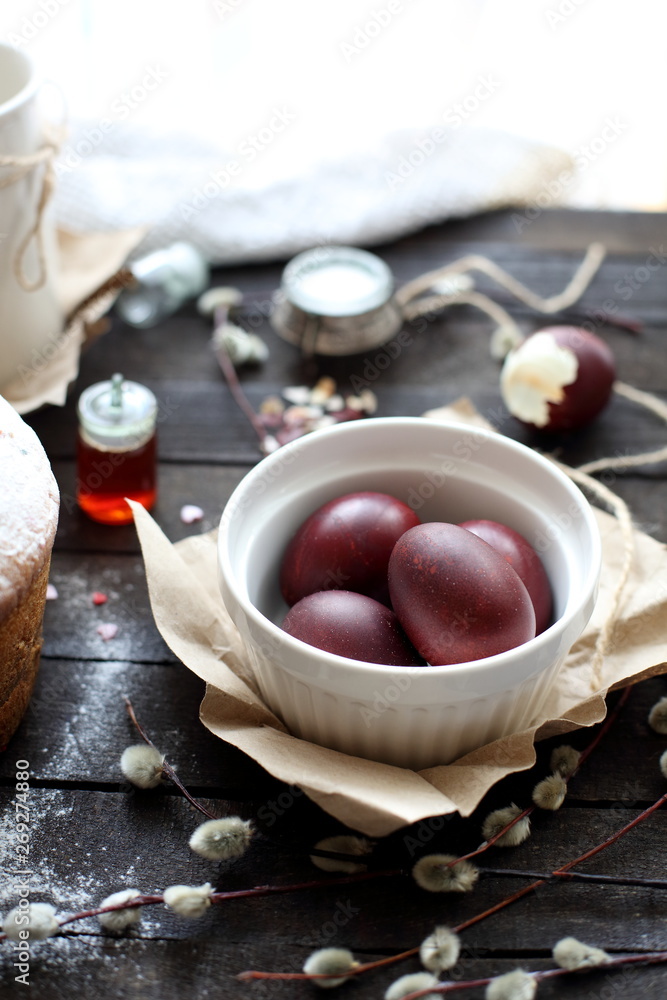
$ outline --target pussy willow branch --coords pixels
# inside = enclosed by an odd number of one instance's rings
[[[454,932],[459,933],[499,911],[554,878],[567,875],[573,866],[596,855],[646,819],[667,801],[667,792],[655,802],[622,828],[598,845],[546,876],[542,877],[479,914],[453,928]],[[328,885],[346,884],[379,878],[404,874],[403,870],[386,870],[357,873],[324,880],[320,879],[288,884],[283,886],[267,885],[238,890],[212,893],[211,902],[217,904],[231,899],[301,891]],[[90,909],[67,917],[58,922],[60,927],[102,913],[165,902],[163,895],[143,895],[113,906]],[[350,975],[357,975],[405,959],[418,953],[419,946],[399,954],[361,965],[351,971]],[[239,975],[240,980],[261,979],[314,978],[304,973],[267,973],[256,971],[248,971]],[[0,933],[0,941],[5,939],[6,935]]]
[[[585,860],[591,858],[616,842],[623,836],[646,819],[667,802],[667,792],[631,821],[604,841],[561,867],[535,881],[503,899],[498,903],[452,928],[453,933],[458,934],[489,917],[544,885],[550,880],[568,876],[571,868]],[[349,971],[345,976],[352,977],[413,957],[419,953],[420,945],[398,954],[360,965]],[[294,979],[325,978],[305,973],[280,973],[249,970],[238,974],[237,979],[244,981],[263,979]],[[414,996],[420,996],[428,994],[427,990]]]
[[[265,427],[246,396],[231,358],[222,338],[213,345],[214,353],[231,394],[238,407],[248,420],[259,439],[262,449],[266,454],[268,434]],[[227,307],[221,306],[216,309],[215,316],[215,328],[221,328],[228,318],[229,311]]]
[[[456,991],[475,988],[489,985],[497,976],[473,980],[461,981],[449,981],[407,994],[403,998],[403,1000],[416,1000],[436,994],[448,994]],[[650,953],[634,954],[612,958],[602,965],[594,967],[597,972],[611,971],[632,965],[645,964],[662,964],[667,962],[667,951]],[[567,976],[576,976],[581,974],[581,970],[572,970],[558,967],[553,969],[535,971],[528,974],[538,983],[547,980]]]
[[[594,751],[610,730],[628,701],[632,688],[628,685],[622,692],[614,707],[608,714],[605,720],[593,738],[580,754],[577,765],[570,774],[564,777],[566,784],[577,775],[583,764]],[[517,823],[534,812],[536,807],[531,805],[526,808],[504,827],[473,851],[456,859],[447,866],[450,867],[462,861],[468,861],[480,855],[491,847],[509,830]]]
[[[402,876],[407,874],[403,869],[354,873],[324,880],[319,879],[281,885],[265,885],[236,890],[213,892],[210,901],[216,905],[232,899],[282,894],[330,886],[361,882],[379,878]],[[595,883],[629,885],[656,888],[667,888],[667,880],[609,876],[601,874],[591,874],[577,873],[561,870],[550,873],[541,873],[520,870],[483,868],[481,874],[505,877],[538,878],[544,882],[558,878]],[[88,909],[66,917],[59,921],[59,927],[101,914],[163,903],[163,894],[144,894],[118,904]],[[310,978],[306,974],[284,973],[258,973],[251,972],[240,974],[239,978]],[[401,956],[392,956],[364,966],[365,971],[416,953],[420,949],[412,949]],[[627,828],[636,825],[642,820],[638,816]],[[649,810],[653,811],[659,806],[655,803]],[[7,937],[0,933],[0,942]],[[612,839],[618,839],[619,833]]]
[[[667,793],[665,793],[631,821],[604,841],[556,870],[551,874],[555,876],[566,874],[574,867],[582,862],[591,858],[616,842],[627,833],[646,819],[667,802]],[[498,903],[479,914],[458,925],[454,930],[460,932],[478,923],[545,884],[549,880],[541,878],[502,900]]]
[[[615,722],[630,696],[631,686],[624,689],[615,706],[608,714],[606,719],[586,748],[581,752],[577,766],[570,775],[568,780],[572,778],[605,737]],[[508,897],[488,910],[453,929],[455,932],[459,932],[491,915],[510,903],[550,880],[567,874],[567,868],[572,867],[585,857],[583,856],[557,872],[551,873]],[[359,965],[348,974],[354,976],[391,964],[405,960],[419,953],[420,946],[416,946],[398,954]],[[508,830],[523,816],[528,815],[534,807],[529,807],[475,851],[456,859],[450,866],[485,852]],[[238,978],[245,980],[255,979],[288,978],[309,978],[307,973],[273,973],[250,970],[240,974]],[[622,836],[622,830],[615,839]],[[641,822],[640,817],[633,823]]]
[[[632,688],[629,686],[624,689],[615,706],[608,714],[605,720],[593,738],[581,753],[577,765],[570,774],[564,778],[566,784],[578,773],[584,763],[597,747],[607,734],[617,719],[629,698]],[[504,827],[474,851],[462,856],[451,862],[450,867],[462,861],[466,861],[476,857],[483,853],[496,843],[503,835],[522,819],[532,814],[536,807],[532,805],[525,809]]]
[[[183,783],[172,765],[164,758],[162,762],[162,769],[163,773],[182,793],[192,806],[209,819],[217,819],[218,817],[207,809],[204,805],[194,798]],[[124,697],[127,711],[130,718],[142,739],[151,747],[159,751],[137,719],[133,706],[129,698]]]
[[[620,876],[569,871],[542,872],[519,869],[480,867],[480,875],[485,876],[512,877],[570,881],[575,882],[600,883],[612,885],[631,886],[638,886],[646,888],[656,888],[663,889],[667,888],[667,879],[654,879],[642,877]]]
[[[232,899],[265,896],[275,894],[281,894],[320,888],[324,885],[334,885],[365,881],[365,880],[392,875],[403,874],[399,871],[378,871],[374,872],[365,872],[342,876],[324,881],[319,879],[281,885],[263,885],[237,890],[211,892],[211,904],[219,904]],[[113,905],[88,909],[66,917],[58,921],[60,927],[100,914],[164,903],[164,894],[151,894],[133,897],[129,900]],[[0,942],[6,940],[6,934],[0,933]]]
[[[627,687],[623,691],[616,704],[594,737],[581,753],[577,766],[567,778],[566,782],[576,775],[585,761],[596,748],[614,723],[629,698],[631,687]],[[474,851],[455,859],[450,865],[479,856],[494,845],[499,839],[519,821],[533,812],[535,807],[531,805],[524,810],[516,817]],[[164,773],[196,809],[209,819],[219,818],[193,797],[181,780],[174,768],[164,758],[162,767]],[[129,717],[143,740],[154,749],[158,749],[138,720],[131,700],[126,696],[124,699]],[[316,856],[360,863],[360,857],[333,851],[326,851],[311,847],[308,852],[312,856]],[[390,874],[400,874],[401,870],[392,870]],[[374,872],[373,877],[378,877],[382,873]]]
[[[182,781],[173,767],[163,758],[162,767],[163,773],[183,794],[193,807],[209,819],[219,819],[220,817],[209,811],[201,802],[194,798]],[[308,855],[356,863],[363,863],[359,855],[350,855],[339,852],[324,850],[317,848],[309,848]],[[142,725],[138,720],[133,706],[129,698],[124,696],[127,711],[130,718],[142,739],[152,748],[160,752]],[[264,841],[265,846],[280,847],[284,845],[270,841]],[[401,874],[397,870],[396,874]]]

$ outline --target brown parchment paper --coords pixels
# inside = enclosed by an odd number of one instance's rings
[[[47,404],[64,405],[68,390],[78,374],[81,349],[101,331],[100,320],[111,307],[125,280],[116,280],[128,255],[144,236],[146,228],[77,235],[63,230],[58,230],[58,272],[56,286],[63,313],[67,317],[63,331],[52,344],[47,344],[41,356],[36,359],[28,371],[10,383],[3,385],[2,394],[20,414],[29,413]]]
[[[495,783],[510,773],[530,768],[535,761],[534,741],[600,722],[606,715],[606,691],[667,671],[667,547],[635,529],[635,556],[630,578],[625,588],[611,646],[603,666],[603,687],[593,691],[590,665],[595,644],[620,573],[623,549],[620,530],[614,517],[595,509],[602,537],[603,565],[599,595],[590,624],[569,654],[537,725],[496,741],[451,763],[417,772],[350,756],[294,738],[261,700],[245,657],[242,641],[223,604],[217,585],[216,531],[194,536],[172,545],[148,513],[139,504],[132,504],[145,562],[151,604],[158,629],[176,656],[208,685],[199,715],[204,725],[217,736],[245,752],[278,779],[294,785],[340,822],[369,836],[382,836],[425,817],[455,812],[468,816]],[[479,425],[484,421],[465,399],[454,406],[427,414]]]

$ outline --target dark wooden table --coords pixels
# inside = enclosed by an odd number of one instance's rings
[[[160,496],[153,515],[172,541],[215,526],[229,493],[259,456],[253,431],[232,400],[209,347],[210,327],[191,306],[154,329],[137,332],[114,320],[112,329],[89,349],[68,404],[28,418],[47,449],[62,491],[62,511],[51,577],[60,595],[46,607],[42,668],[31,707],[0,763],[4,850],[12,831],[15,761],[30,762],[32,900],[51,901],[61,913],[83,911],[124,886],[157,893],[173,882],[197,885],[210,880],[227,889],[302,881],[318,875],[307,854],[315,839],[340,830],[335,821],[206,731],[197,719],[203,684],[176,660],[154,626],[135,529],[102,527],[86,519],[74,505],[75,401],[82,389],[118,370],[152,387],[160,402]],[[329,943],[349,947],[364,961],[417,945],[438,924],[457,924],[527,883],[523,878],[484,877],[473,893],[461,896],[426,894],[404,875],[239,901],[212,908],[200,921],[185,921],[159,906],[147,907],[138,927],[123,938],[102,933],[94,918],[69,925],[60,936],[33,947],[30,972],[32,998],[307,997],[316,991],[310,983],[239,983],[233,977],[243,969],[298,970],[312,949]],[[663,254],[667,223],[662,215],[573,213],[553,209],[518,231],[509,211],[434,228],[378,249],[400,282],[469,252],[483,252],[543,295],[563,288],[590,240],[603,240],[610,253],[575,312],[588,319],[611,297],[623,313],[645,323],[639,336],[607,325],[598,328],[616,353],[620,378],[667,399],[667,271],[643,268],[652,248]],[[667,949],[667,894],[654,887],[567,883],[548,886],[465,932],[458,976],[468,978],[549,966],[552,944],[570,933],[615,954]],[[637,686],[608,736],[574,781],[561,811],[535,817],[532,837],[518,849],[489,851],[481,861],[491,866],[551,871],[613,833],[666,791],[657,762],[667,743],[647,726],[647,713],[667,687],[661,677]],[[488,353],[489,321],[477,311],[460,306],[432,321],[374,384],[381,414],[415,415],[467,393],[482,413],[498,412],[498,368]],[[118,764],[123,748],[137,740],[122,700],[129,695],[144,726],[190,788],[216,812],[256,819],[260,836],[241,861],[218,865],[191,854],[185,842],[199,818],[171,786],[143,793],[124,782]],[[329,373],[344,391],[367,358],[323,359],[304,367],[297,351],[275,336],[266,319],[283,264],[220,270],[215,283],[236,284],[246,295],[240,323],[264,336],[272,352],[268,364],[240,375],[248,396],[256,405],[271,392]],[[479,844],[479,818],[498,805],[529,802],[531,787],[545,772],[550,746],[541,745],[536,769],[496,785],[474,817],[401,830],[378,845],[378,865],[408,868],[419,852],[467,851]],[[657,419],[617,400],[592,427],[556,441],[564,459],[574,465],[602,455],[638,451],[664,442],[665,428]],[[547,981],[538,990],[542,998],[665,998],[667,968],[656,966]],[[614,875],[663,876],[667,813],[662,809],[584,869]],[[615,485],[642,529],[667,542],[665,468],[653,466],[617,478]],[[420,967],[416,958],[354,980],[339,995],[377,999],[395,977]],[[0,946],[2,996],[22,996],[7,944]],[[206,518],[192,527],[182,524],[178,513],[185,502],[201,505]],[[511,307],[527,333],[545,322],[521,306]],[[9,873],[0,892],[3,913],[15,902]],[[104,621],[118,624],[117,638],[105,642],[95,630]],[[511,420],[504,426],[519,439],[536,442]],[[109,595],[106,606],[91,603],[95,589]],[[583,747],[592,733],[574,733],[570,742]]]

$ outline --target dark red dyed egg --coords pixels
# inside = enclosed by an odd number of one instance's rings
[[[614,357],[606,342],[586,329],[572,326],[553,326],[535,332],[507,356],[501,374],[501,390],[504,401],[510,413],[525,423],[550,432],[572,430],[583,426],[595,418],[609,401],[616,375]]]
[[[325,504],[308,517],[290,541],[283,556],[280,574],[280,589],[287,604],[292,605],[308,594],[331,589],[355,591],[389,604],[387,573],[389,558],[395,543],[406,530],[420,523],[418,515],[406,504],[394,497],[380,492],[364,491],[344,495]]]
[[[432,665],[456,664],[495,655],[520,645],[535,636],[535,612],[527,589],[505,558],[483,540],[460,526],[441,522],[430,522],[410,529],[396,543],[389,562],[389,587],[393,607],[406,634],[420,654]]]
[[[395,614],[385,605],[359,593],[341,590],[329,590],[310,594],[301,599],[288,611],[282,626],[286,632],[298,639],[334,654],[362,661],[399,666],[423,666],[423,660],[412,646],[402,630]]]
[[[506,525],[490,520],[472,520],[461,523],[460,526],[472,532],[490,545],[505,558],[522,580],[532,600],[536,618],[536,634],[541,633],[551,623],[553,602],[550,583],[542,562],[536,552],[523,536]]]

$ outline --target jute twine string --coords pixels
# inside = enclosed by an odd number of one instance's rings
[[[468,272],[475,271],[486,274],[530,308],[545,315],[557,313],[574,304],[587,289],[605,256],[605,247],[599,243],[591,243],[585,256],[566,288],[558,294],[545,299],[537,295],[492,261],[481,255],[470,255],[415,278],[397,291],[396,298],[406,320],[438,311],[453,304],[469,304],[481,309],[497,322],[498,329],[492,340],[492,353],[499,359],[524,339],[522,331],[508,312],[488,296],[475,290]],[[600,628],[592,660],[591,691],[597,691],[603,687],[602,671],[605,657],[611,649],[621,601],[630,575],[635,553],[635,538],[630,510],[625,502],[607,486],[593,478],[593,474],[610,470],[624,470],[667,460],[667,445],[653,450],[629,456],[612,456],[595,460],[574,468],[559,462],[552,456],[547,456],[570,478],[609,508],[619,523],[623,548],[621,569],[612,594],[608,611]],[[613,388],[616,395],[646,408],[667,423],[667,404],[655,396],[617,380]],[[422,295],[435,287],[436,294]],[[445,285],[440,291],[436,288],[441,281]]]
[[[13,263],[13,270],[20,287],[28,292],[37,290],[44,285],[47,277],[42,228],[42,223],[44,212],[55,186],[54,160],[58,149],[58,142],[50,137],[36,152],[20,156],[0,155],[0,168],[15,168],[14,171],[0,178],[0,189],[5,188],[25,178],[33,171],[43,165],[41,187],[33,224],[23,238],[17,248]],[[25,272],[25,257],[30,244],[35,238],[38,257],[38,268],[37,277],[31,281]]]
[[[635,539],[630,511],[624,501],[609,488],[592,478],[592,474],[613,469],[624,470],[667,460],[667,445],[653,450],[628,456],[612,456],[595,460],[574,469],[561,465],[562,470],[575,481],[595,494],[610,507],[619,523],[623,539],[623,563],[616,586],[612,595],[610,608],[599,634],[594,654],[592,686],[595,690],[602,686],[601,673],[605,655],[610,649],[622,595],[628,580],[635,552]],[[658,397],[617,380],[614,384],[614,393],[646,408],[667,423],[667,405]]]
[[[583,260],[565,289],[556,295],[544,298],[536,294],[491,260],[481,255],[469,255],[411,280],[396,291],[395,299],[407,321],[456,304],[470,304],[487,313],[498,325],[500,335],[492,340],[492,353],[497,357],[501,357],[524,338],[521,329],[509,313],[486,294],[476,291],[469,274],[475,271],[486,274],[531,309],[546,315],[553,315],[573,305],[587,289],[605,257],[606,249],[602,244],[596,242],[589,245]],[[439,283],[451,281],[451,289],[419,298]]]
[[[618,521],[623,541],[623,560],[621,570],[612,595],[609,609],[601,626],[596,642],[592,663],[591,691],[597,691],[603,686],[602,671],[604,660],[612,645],[613,634],[617,621],[619,605],[631,571],[635,550],[635,539],[631,516],[628,506],[619,496],[606,486],[579,469],[570,467],[559,462],[552,457],[552,461],[572,480],[595,495],[609,507]]]
[[[588,474],[614,469],[622,470],[667,460],[667,445],[652,451],[626,456],[617,456],[595,460],[580,466],[579,471]],[[618,395],[642,406],[651,411],[667,424],[667,404],[653,394],[643,391],[623,382],[617,381],[614,385],[614,392]]]

